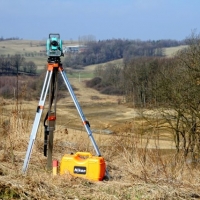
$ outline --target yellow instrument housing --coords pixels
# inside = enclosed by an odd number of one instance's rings
[[[103,179],[105,175],[106,166],[105,161],[103,157],[94,156],[93,157],[91,153],[87,152],[77,152],[76,154],[70,155],[72,154],[67,154],[62,157],[60,165],[60,175],[67,173],[69,173],[74,176],[85,178],[90,180],[99,181],[103,180]]]

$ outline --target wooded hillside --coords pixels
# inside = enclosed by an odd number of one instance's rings
[[[77,68],[81,68],[88,65],[102,63],[122,58],[124,59],[124,62],[129,62],[133,57],[144,56],[163,56],[163,48],[166,47],[172,47],[181,45],[186,44],[186,41],[166,40],[153,41],[129,40],[117,39],[113,39],[111,40],[95,41],[91,41],[86,44],[87,49],[86,47],[85,51],[78,53],[70,53],[66,54],[64,62],[63,61],[64,66],[68,67]]]

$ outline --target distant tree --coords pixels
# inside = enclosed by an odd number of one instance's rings
[[[11,64],[13,67],[14,72],[17,73],[17,71],[21,70],[20,69],[20,68],[25,60],[26,59],[19,54],[15,54],[15,55],[11,57]]]
[[[37,70],[37,66],[36,65],[33,61],[28,61],[30,62],[25,62],[23,66],[24,71],[30,73],[34,73],[35,74]]]
[[[20,73],[24,71],[25,72],[32,73],[36,73],[37,69],[37,68],[36,64],[32,61],[26,62],[24,57],[22,55],[18,54],[14,55],[7,55],[7,57],[5,56],[0,56],[0,73],[2,73],[4,75],[16,75],[18,71]]]
[[[103,76],[105,65],[99,65],[95,67],[94,74],[96,77],[103,77]]]

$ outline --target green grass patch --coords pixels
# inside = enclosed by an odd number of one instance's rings
[[[20,199],[20,194],[19,196],[18,192],[11,188],[9,188],[9,186],[2,185],[4,186],[2,186],[1,184],[0,194],[0,198],[5,200],[8,199],[6,200],[13,199]]]

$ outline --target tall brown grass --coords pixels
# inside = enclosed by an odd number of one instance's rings
[[[108,171],[111,177],[109,181],[95,182],[71,176],[70,174],[53,176],[51,171],[46,171],[46,158],[42,155],[43,141],[43,126],[39,127],[37,137],[30,161],[28,172],[25,177],[21,172],[25,155],[27,149],[32,123],[30,119],[30,114],[23,103],[16,105],[16,101],[8,101],[1,98],[0,111],[0,135],[1,139],[0,146],[0,198],[5,199],[103,199],[196,199],[200,199],[200,172],[198,163],[195,165],[187,162],[181,152],[177,154],[173,149],[163,150],[158,144],[159,138],[144,137],[143,130],[135,127],[133,133],[124,133],[122,132],[117,135],[111,135],[106,137],[103,135],[98,135],[97,143],[106,161]],[[72,151],[89,151],[94,154],[93,150],[87,135],[84,131],[77,134],[75,138],[63,132],[63,127],[58,126],[56,130],[57,135],[54,141],[54,153],[53,157],[60,160],[64,153]],[[73,139],[73,144],[69,142]],[[64,138],[70,141],[65,141]],[[9,103],[9,110],[7,106]],[[149,145],[151,142],[151,149]]]

